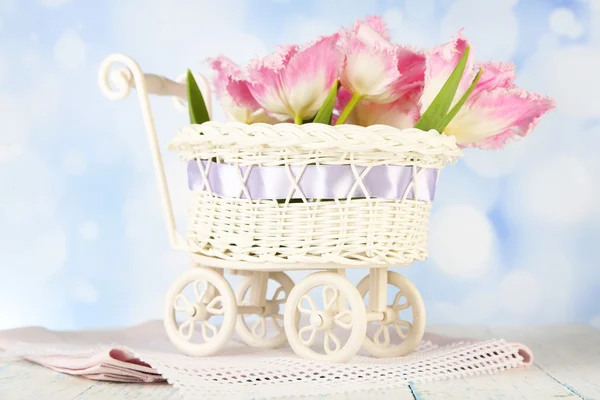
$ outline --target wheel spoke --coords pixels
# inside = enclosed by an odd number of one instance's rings
[[[196,297],[196,301],[201,303],[204,301],[204,297],[206,293],[208,287],[208,283],[205,281],[194,281],[193,284],[193,289]],[[200,285],[202,285],[202,290],[198,290]]]
[[[245,286],[239,300],[238,301],[238,305],[249,305],[249,303],[250,285]]]
[[[264,338],[266,335],[266,318],[262,316],[259,316],[259,318],[252,326],[251,330],[252,334],[256,337]]]
[[[392,309],[395,311],[399,311],[403,310],[408,309],[410,305],[407,298],[402,291],[399,291],[396,295],[392,304]],[[406,302],[399,304],[399,302],[401,298],[405,298]]]
[[[312,327],[313,326],[308,325],[304,327],[303,327],[298,330],[298,336],[301,342],[306,346],[312,346],[314,343],[316,336],[316,334],[317,330]],[[310,336],[306,339],[303,337],[306,332],[310,332]]]
[[[277,305],[284,304],[287,299],[287,294],[284,289],[283,286],[279,286],[275,291],[271,299],[272,303],[273,302]],[[280,294],[280,293],[284,293],[282,298],[278,298]]]
[[[180,293],[176,296],[175,301],[173,307],[176,311],[180,312],[184,312],[191,316],[194,314],[194,309],[193,305],[187,298],[183,293]],[[184,304],[179,304],[182,303]]]
[[[334,316],[334,323],[344,329],[349,330],[352,328],[352,314],[350,310],[346,310]]]
[[[327,354],[331,354],[337,352],[341,347],[341,343],[339,339],[335,334],[333,331],[326,331],[324,335],[324,349]],[[331,345],[332,341],[335,346],[332,350]]]
[[[188,340],[190,339],[194,332],[195,325],[195,321],[193,320],[187,320],[181,324],[178,329],[179,334]]]
[[[280,333],[284,333],[284,327],[280,325],[278,321],[276,320],[280,319],[283,320],[283,316],[279,314],[274,314],[276,315],[271,315],[270,318],[274,326]]]
[[[239,305],[247,306],[250,305],[250,286],[248,286],[244,292],[242,298],[241,296],[241,301],[238,302]]]
[[[386,347],[390,345],[390,336],[388,326],[387,324],[381,324],[377,331],[375,333],[374,338],[374,342],[378,345],[386,346]]]
[[[401,327],[405,327],[409,332],[412,327],[412,325],[409,321],[397,320],[399,321],[394,321],[393,325],[398,336],[403,339],[406,339],[408,332],[404,332],[401,328]]]
[[[306,314],[312,314],[316,309],[316,305],[312,298],[307,294],[305,294],[300,300],[298,303],[297,307],[300,312]],[[303,304],[304,300],[305,301],[309,304],[310,308],[310,309],[305,308]]]
[[[217,328],[211,323],[207,321],[203,321],[202,324],[202,335],[204,340],[208,342],[210,340],[216,336],[217,332]],[[210,336],[209,334],[210,331]]]
[[[287,299],[288,298],[286,298],[282,299],[272,300],[272,303],[278,306],[279,306],[286,303]]]
[[[223,301],[223,297],[221,296],[216,296],[207,304],[206,309],[208,312],[214,315],[223,315],[224,311]],[[216,306],[220,305],[220,307]]]
[[[325,311],[331,310],[334,306],[338,298],[339,294],[338,290],[335,288],[331,286],[323,286],[322,293],[324,308]]]

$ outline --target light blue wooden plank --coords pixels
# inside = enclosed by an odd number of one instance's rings
[[[82,392],[94,385],[94,381],[74,377],[59,373],[43,367],[25,361],[17,360],[4,365],[6,367],[0,369],[0,399],[14,400],[67,399],[71,399],[75,398]]]
[[[170,385],[165,383],[157,384],[140,384],[120,383],[99,382],[77,396],[75,400],[101,400],[108,399],[131,400],[174,400],[182,398],[177,389]]]
[[[470,400],[549,400],[553,399],[570,400],[581,400],[581,398],[553,380],[536,367],[523,370],[511,370],[495,375],[474,377],[452,380],[412,385],[414,395],[417,400],[449,400],[453,399]]]
[[[535,365],[557,383],[579,397],[588,400],[600,400],[600,335],[598,330],[586,325],[565,325],[561,326],[535,327],[494,328],[494,332],[510,340],[521,342],[533,350]]]
[[[495,375],[472,377],[438,382],[424,383],[411,385],[416,400],[444,400],[448,399],[481,400],[537,400],[546,400],[556,398],[571,400],[580,400],[581,398],[543,372],[540,368],[534,366],[527,369],[510,370]],[[505,339],[504,332],[498,332],[495,328],[450,326],[433,327],[429,330],[440,334],[457,337],[482,339]],[[543,336],[543,331],[538,330],[538,334]]]

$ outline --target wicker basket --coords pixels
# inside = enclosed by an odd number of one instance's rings
[[[275,125],[209,122],[201,125],[189,125],[178,132],[169,148],[178,152],[201,177],[202,184],[194,188],[188,231],[189,250],[200,255],[234,261],[258,263],[320,263],[354,265],[408,265],[414,260],[423,260],[426,256],[428,221],[433,193],[428,198],[420,193],[432,189],[423,187],[423,176],[437,181],[437,172],[462,154],[453,137],[414,129],[401,130],[383,125],[364,127],[352,125],[331,126],[320,124],[297,125],[285,123]],[[348,196],[332,198],[308,198],[303,192],[303,179],[310,179],[311,188],[333,184],[313,173],[309,178],[306,172],[316,166],[344,166],[346,170],[345,180],[351,179]],[[253,199],[246,184],[250,171],[262,167],[275,167],[289,178],[286,183],[290,187],[283,190],[289,195],[278,199]],[[372,184],[383,179],[378,173],[380,166],[401,166],[410,176],[409,183],[398,198],[380,198],[369,192],[367,177]],[[227,184],[238,188],[236,196],[223,196],[209,184],[209,174],[222,165],[230,166]]]

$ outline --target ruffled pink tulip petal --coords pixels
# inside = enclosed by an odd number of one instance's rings
[[[390,39],[390,33],[386,23],[381,16],[367,16],[365,19],[366,25],[367,25],[382,36],[385,39],[389,41]]]
[[[209,59],[209,64],[217,73],[213,83],[217,97],[218,97],[222,107],[229,119],[250,124],[258,122],[271,123],[279,122],[276,119],[266,114],[260,105],[254,98],[250,92],[248,87],[248,83],[239,67],[232,61],[226,57],[222,56],[214,59]]]
[[[512,138],[526,136],[536,125],[539,119],[547,112],[556,107],[552,99],[529,93],[523,90],[516,88],[499,87],[491,91],[483,91],[478,95],[469,99],[446,128],[443,133],[455,136],[459,145],[467,147],[478,147],[486,149],[494,149],[501,148]]]
[[[259,104],[254,98],[248,89],[248,85],[240,68],[231,60],[223,55],[214,59],[208,59],[210,67],[214,69],[217,73],[213,83],[217,96],[227,95],[231,96],[235,104],[244,106],[248,108],[255,109],[261,108]]]
[[[514,87],[515,75],[515,68],[514,64],[494,63],[490,62],[485,64],[479,64],[475,66],[475,70],[482,69],[482,74],[475,88],[469,97],[475,97],[483,91],[490,91],[499,88],[510,88]],[[476,72],[469,72],[473,78]]]
[[[343,43],[345,48],[346,55],[340,79],[343,86],[355,95],[366,101],[381,103],[390,103],[405,95],[410,90],[416,86],[421,86],[424,78],[425,58],[424,56],[408,48],[393,45],[385,36],[368,24],[358,21],[350,32],[346,31]]]
[[[391,103],[381,104],[370,102],[359,102],[356,106],[349,120],[350,123],[363,126],[367,126],[381,124],[392,126],[400,129],[413,128],[420,117],[417,102],[418,97],[410,96],[406,96]]]
[[[357,40],[352,40],[346,56],[342,74],[340,79],[343,86],[353,93],[359,95],[363,100],[381,103],[387,103],[392,102],[404,95],[407,91],[416,86],[422,85],[423,80],[419,81],[419,77],[424,75],[422,69],[424,65],[422,58],[406,49],[402,48],[373,48]]]
[[[308,46],[301,49],[296,46],[288,46],[260,61],[254,62],[249,69],[250,83],[249,88],[252,94],[261,106],[271,113],[283,116],[292,117],[296,120],[313,118],[326,98],[331,87],[337,78],[342,61],[342,55],[337,46],[339,35],[335,34],[320,39]]]
[[[456,66],[465,50],[470,45],[468,41],[462,37],[462,29],[454,39],[447,43],[432,49],[426,56],[426,65],[424,79],[424,87],[420,103],[421,114],[427,109],[439,92]],[[471,48],[463,76],[460,83],[455,97],[454,102],[458,101],[470,85],[475,75],[473,71],[473,52]]]
[[[400,75],[397,68],[397,58],[393,50],[387,49],[375,49],[358,40],[352,40],[348,48],[341,77],[341,82],[343,86],[353,93],[360,95],[363,99],[371,101],[377,101],[381,103],[390,102],[398,98],[400,94],[396,93],[393,84],[399,79]]]
[[[402,75],[400,80],[397,83],[397,90],[403,93],[403,96],[409,95],[421,95],[424,86],[425,72],[425,56],[420,52],[407,47],[397,46],[396,50],[398,58],[398,69]],[[418,93],[415,93],[415,88],[419,89]]]
[[[250,65],[248,71],[249,76],[252,82],[249,85],[249,90],[262,107],[279,116],[290,116],[290,108],[281,80],[281,75],[292,57],[298,52],[298,46],[282,46],[278,51],[268,56],[261,60],[254,60]]]
[[[344,40],[349,41],[354,38],[367,45],[379,48],[386,48],[391,49],[395,46],[390,41],[390,36],[386,25],[382,18],[378,17],[367,17],[364,22],[357,20],[350,31],[345,29],[344,34]]]

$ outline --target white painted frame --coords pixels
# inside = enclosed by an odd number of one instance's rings
[[[149,99],[149,94],[174,97],[175,103],[182,106],[186,98],[186,85],[180,82],[176,82],[164,77],[152,74],[144,74],[139,65],[131,58],[122,54],[114,54],[107,57],[100,66],[99,73],[99,85],[103,93],[111,100],[120,100],[126,98],[132,88],[136,88],[141,109],[159,190],[168,237],[172,248],[178,250],[188,250],[184,240],[177,230],[172,204],[153,117]],[[205,100],[209,115],[212,115],[212,109],[210,89],[207,79],[201,75],[197,75],[197,82]],[[186,75],[181,75],[177,81],[184,81]],[[113,69],[118,65],[125,66],[117,69]]]

